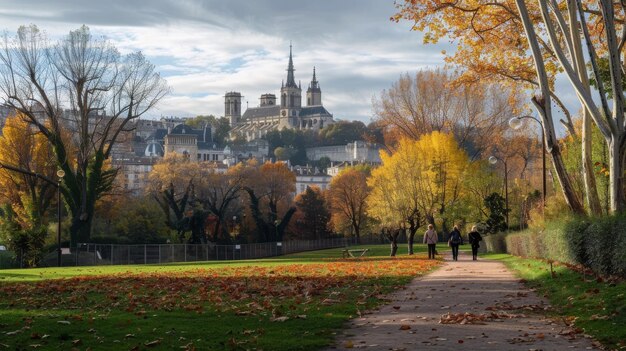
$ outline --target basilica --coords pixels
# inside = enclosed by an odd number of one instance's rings
[[[259,106],[246,109],[243,113],[241,109],[242,97],[241,93],[232,91],[225,94],[225,117],[229,119],[232,128],[230,134],[230,138],[243,137],[248,141],[264,137],[269,131],[285,129],[297,129],[320,130],[326,126],[334,123],[333,116],[322,106],[322,96],[320,87],[316,77],[315,66],[313,70],[313,76],[306,93],[306,106],[302,106],[302,93],[301,84],[295,82],[294,69],[291,46],[290,45],[289,61],[287,71],[287,81],[283,81],[280,93],[280,104],[277,104],[276,94],[268,93],[261,95]]]

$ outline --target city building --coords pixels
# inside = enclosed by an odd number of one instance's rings
[[[326,110],[322,103],[322,95],[320,86],[317,80],[315,66],[313,70],[313,76],[306,93],[306,106],[302,106],[302,93],[301,84],[296,82],[295,78],[292,51],[291,45],[290,48],[286,84],[284,79],[280,91],[280,104],[278,104],[276,95],[269,93],[261,95],[259,107],[246,108],[243,112],[241,107],[242,97],[240,92],[231,91],[225,94],[225,117],[229,118],[232,129],[230,133],[231,140],[238,136],[243,137],[248,141],[264,137],[269,131],[285,129],[299,129],[320,130],[326,126],[334,123],[333,115]]]
[[[306,149],[307,159],[315,161],[322,159],[321,158],[326,157],[333,162],[365,163],[372,164],[379,164],[382,162],[380,156],[380,151],[382,147],[379,145],[362,141],[355,141],[346,145],[332,146],[325,146],[308,148]]]
[[[331,176],[320,171],[316,167],[304,166],[294,166],[290,168],[296,174],[296,194],[306,191],[307,187],[317,187],[322,190],[327,190],[330,184],[332,178]]]

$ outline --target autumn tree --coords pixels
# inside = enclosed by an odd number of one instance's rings
[[[7,105],[23,115],[51,144],[57,164],[65,173],[62,189],[63,195],[71,214],[70,234],[72,243],[89,240],[95,204],[111,187],[118,171],[114,168],[107,169],[105,163],[120,135],[133,127],[133,122],[155,106],[168,91],[165,81],[155,71],[155,67],[140,53],[132,53],[122,56],[108,40],[93,37],[86,25],[73,31],[55,43],[49,43],[45,35],[34,25],[20,27],[15,38],[4,36],[0,49],[0,99]],[[64,130],[71,132],[72,138],[63,138]]]
[[[414,30],[423,31],[426,42],[436,42],[444,37],[453,38],[458,42],[458,50],[447,58],[448,62],[466,68],[462,78],[467,80],[507,78],[537,92],[531,100],[541,118],[547,148],[564,196],[570,208],[577,213],[585,212],[575,193],[561,156],[554,125],[557,118],[552,107],[553,102],[564,112],[565,120],[560,120],[572,136],[576,136],[570,114],[561,101],[562,94],[556,91],[554,82],[559,72],[565,76],[578,97],[583,111],[582,146],[582,171],[585,189],[585,198],[591,214],[601,214],[591,156],[591,120],[599,128],[608,146],[610,157],[611,210],[619,213],[624,207],[623,161],[626,131],[623,115],[623,93],[611,98],[610,92],[623,91],[622,73],[624,48],[624,4],[607,0],[594,2],[581,0],[541,1],[508,0],[495,2],[469,0],[452,2],[441,0],[433,0],[421,3],[408,0],[397,4],[399,12],[393,19],[397,21],[404,18],[412,22]],[[603,62],[607,63],[610,80],[603,78]],[[590,84],[590,80],[598,83],[594,91]]]
[[[360,240],[362,228],[365,226],[368,219],[367,212],[367,199],[370,193],[370,188],[367,183],[367,172],[356,168],[347,168],[332,179],[327,194],[331,209],[332,218],[334,223],[348,222],[351,229],[358,243]]]
[[[464,84],[456,84],[456,75],[441,69],[419,71],[414,75],[404,74],[388,90],[384,90],[373,103],[377,121],[386,131],[388,143],[394,143],[401,138],[419,139],[423,135],[435,131],[454,134],[460,145],[469,152],[473,159],[477,157],[488,147],[492,136],[502,133],[507,127],[508,119],[518,114],[522,107],[519,94],[516,90],[495,84],[476,82]]]
[[[296,206],[301,219],[301,223],[298,223],[298,229],[306,238],[315,240],[324,238],[328,233],[328,226],[330,219],[330,214],[328,210],[325,198],[321,191],[318,187],[307,187],[305,192],[298,194],[295,199]]]
[[[259,241],[282,241],[285,230],[287,228],[296,208],[292,206],[293,194],[295,191],[295,174],[291,172],[285,163],[268,163],[259,166],[253,163],[248,164],[244,171],[244,183],[243,190],[249,195],[251,214],[254,220],[260,235]]]
[[[18,114],[7,119],[0,138],[0,179],[0,196],[11,205],[21,227],[36,227],[44,224],[46,212],[54,198],[56,187],[49,182],[30,174],[37,174],[52,179],[56,179],[56,168],[52,154],[52,149],[43,135],[34,130],[22,116]],[[11,166],[24,170],[29,174],[18,173],[6,168]]]
[[[213,225],[212,241],[224,243],[230,241],[227,230],[226,222],[228,218],[239,210],[236,206],[241,195],[244,177],[244,166],[240,164],[230,168],[225,174],[219,173],[213,168],[206,164],[201,164],[201,177],[195,183],[194,187],[195,191],[194,195],[195,199],[202,208],[213,216]]]
[[[421,136],[419,140],[401,139],[397,148],[393,154],[381,153],[382,166],[373,171],[368,183],[372,190],[368,203],[369,213],[380,220],[383,226],[392,227],[408,228],[409,253],[412,252],[413,238],[423,221],[435,225],[435,218],[442,218],[443,230],[447,230],[447,215],[450,210],[461,203],[464,195],[463,178],[474,176],[467,173],[469,162],[467,155],[459,146],[453,135],[436,132]]]
[[[199,181],[201,174],[199,164],[190,160],[182,155],[171,153],[155,164],[149,176],[148,192],[156,201],[159,205],[165,216],[165,223],[167,227],[177,231],[180,242],[184,242],[185,232],[189,230],[185,226],[184,219],[188,212],[192,208],[191,202],[193,197],[194,181]]]
[[[18,114],[7,119],[0,136],[0,202],[6,205],[0,216],[0,228],[2,240],[15,252],[21,255],[20,260],[31,266],[35,266],[41,258],[45,238],[47,234],[47,212],[55,197],[56,188],[50,181],[55,178],[56,167],[50,146],[45,137],[32,128],[22,115]],[[18,169],[23,171],[18,173],[12,169]]]

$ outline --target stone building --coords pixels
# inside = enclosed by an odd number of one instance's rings
[[[283,81],[280,92],[280,104],[278,104],[276,95],[269,93],[261,95],[259,107],[248,108],[243,112],[241,107],[242,97],[241,93],[232,91],[225,94],[225,117],[229,118],[232,129],[230,133],[231,138],[238,136],[245,137],[248,141],[266,136],[268,131],[286,129],[299,129],[320,130],[326,126],[334,123],[333,115],[326,110],[322,103],[322,92],[316,76],[316,71],[314,66],[312,79],[306,92],[306,106],[302,106],[302,93],[301,84],[295,80],[292,50],[290,45],[289,59],[286,83]]]

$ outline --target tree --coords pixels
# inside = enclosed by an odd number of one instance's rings
[[[234,207],[241,194],[244,176],[243,165],[239,164],[237,166],[230,168],[226,174],[222,174],[217,172],[211,168],[204,167],[201,178],[195,184],[195,197],[205,211],[213,215],[213,220],[214,224],[212,236],[212,241],[223,243],[230,242],[230,238],[227,231],[227,226],[223,225],[232,213],[236,213]]]
[[[49,179],[55,179],[56,167],[51,147],[43,135],[34,130],[23,116],[18,114],[7,119],[0,137],[0,165],[5,166],[0,168],[0,197],[9,203],[15,214],[15,218],[22,228],[30,228],[42,226],[46,223],[46,213],[56,194],[56,186],[32,174],[38,174]],[[10,166],[23,170],[28,173],[18,173],[6,168]]]
[[[284,161],[290,160],[297,152],[298,151],[293,148],[289,147],[277,147],[274,151],[274,156],[275,154],[277,160]]]
[[[386,141],[394,145],[401,137],[417,140],[423,135],[436,131],[455,135],[460,145],[474,158],[479,156],[488,146],[492,136],[500,134],[507,128],[508,119],[518,114],[522,107],[519,93],[514,89],[494,84],[475,82],[471,84],[454,84],[457,76],[440,69],[419,71],[414,75],[404,74],[387,90],[381,92],[380,97],[373,100],[373,108],[378,122],[386,132]]]
[[[180,242],[184,242],[185,232],[189,230],[184,221],[185,217],[192,206],[191,204],[193,196],[194,186],[194,181],[198,181],[201,177],[201,171],[198,163],[191,161],[182,155],[172,153],[167,156],[155,164],[149,176],[149,182],[148,191],[160,206],[165,216],[165,223],[167,227],[177,231]]]
[[[259,241],[282,241],[285,229],[287,228],[296,208],[291,205],[293,193],[295,193],[295,174],[289,170],[285,163],[271,163],[267,162],[259,167],[255,163],[248,164],[244,173],[244,180],[245,184],[243,188],[249,195],[251,213],[260,235]]]
[[[575,133],[570,114],[561,101],[554,87],[556,75],[561,72],[570,82],[583,108],[582,149],[581,156],[586,200],[592,214],[600,214],[600,208],[591,158],[591,119],[597,125],[609,146],[611,179],[611,210],[618,213],[624,206],[623,162],[625,129],[623,114],[623,94],[617,94],[613,100],[613,108],[609,108],[609,91],[622,91],[623,39],[618,40],[618,32],[624,17],[624,3],[602,0],[597,2],[577,0],[528,2],[521,0],[510,0],[494,2],[480,1],[457,1],[433,0],[422,6],[408,0],[398,6],[399,12],[392,18],[398,22],[402,17],[413,22],[413,30],[426,31],[425,42],[435,42],[445,36],[458,38],[458,51],[447,57],[448,61],[466,68],[463,77],[470,80],[506,77],[517,83],[523,82],[526,88],[540,91],[531,101],[541,117],[547,147],[564,196],[571,210],[581,214],[585,210],[576,195],[564,165],[556,137],[552,101],[564,112],[566,120],[561,120],[573,137]],[[603,59],[607,59],[611,78],[610,83],[602,79],[601,64]],[[592,80],[597,83],[597,91],[592,91],[585,61],[587,57],[590,62]],[[595,93],[599,94],[599,105],[591,98]],[[435,16],[439,21],[430,21]]]
[[[443,231],[447,229],[447,212],[459,204],[464,194],[462,178],[474,176],[467,173],[469,162],[467,156],[457,143],[453,135],[434,132],[424,135],[417,141],[406,138],[401,139],[397,148],[393,154],[381,153],[382,165],[373,171],[368,183],[372,190],[368,203],[369,214],[377,219],[385,226],[408,228],[409,253],[413,253],[412,248],[414,237],[423,220],[431,224],[435,224],[435,215],[443,219]]]
[[[122,133],[132,128],[132,122],[154,107],[168,91],[165,81],[155,72],[155,67],[140,53],[133,53],[122,56],[107,40],[94,38],[86,25],[72,32],[52,46],[36,25],[20,27],[14,40],[5,35],[0,51],[0,96],[6,105],[21,113],[52,145],[57,164],[65,173],[62,192],[71,214],[70,234],[72,243],[89,240],[96,201],[110,189],[118,169],[107,169],[105,162],[110,156],[113,147]],[[64,130],[68,130],[73,137],[64,139]]]
[[[158,204],[149,198],[145,199],[132,199],[121,204],[120,215],[116,218],[114,226],[114,231],[117,236],[126,238],[127,242],[135,244],[151,244],[164,243],[168,236],[168,231],[167,227],[162,225],[160,212]]]
[[[297,207],[298,213],[302,214],[302,222],[300,226],[300,230],[306,238],[315,240],[324,238],[328,233],[328,225],[331,217],[327,207],[326,201],[321,191],[318,187],[308,187],[304,192],[297,195],[295,201]]]
[[[364,123],[359,121],[337,121],[339,122],[324,127],[320,132],[320,138],[322,139],[322,143],[326,145],[344,145],[359,140],[363,140],[368,131]]]
[[[367,183],[367,173],[363,171],[353,168],[347,168],[341,172],[331,180],[328,192],[328,200],[330,204],[332,216],[335,223],[344,221],[348,222],[358,243],[360,242],[361,230],[367,221],[367,199],[370,193],[370,189]]]
[[[506,209],[504,198],[500,194],[496,193],[492,193],[484,199],[485,205],[490,213],[486,222],[487,226],[487,232],[495,234],[496,233],[504,231],[508,228],[505,220],[506,214],[510,210]]]
[[[186,120],[185,124],[197,129],[202,129],[205,125],[209,125],[213,130],[213,140],[216,144],[220,145],[224,145],[229,136],[229,133],[231,129],[229,119],[224,117],[217,118],[212,115],[205,116],[200,115],[193,118]]]
[[[7,119],[0,135],[0,203],[5,203],[4,215],[0,216],[0,231],[1,241],[7,243],[8,247],[16,253],[20,262],[32,267],[38,265],[43,256],[44,243],[47,235],[48,211],[55,198],[56,188],[49,180],[55,178],[56,167],[51,147],[45,138],[35,130],[28,123],[19,113]],[[22,172],[14,171],[16,168]]]

